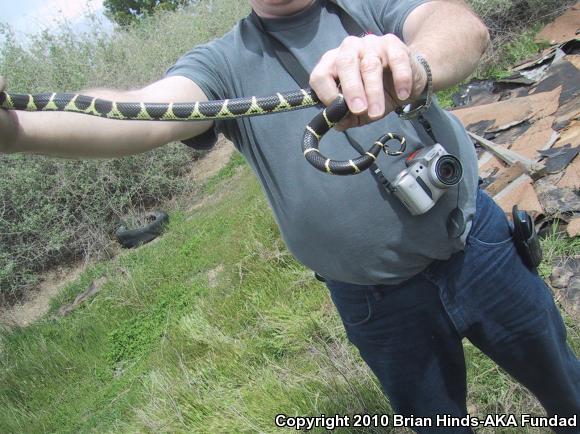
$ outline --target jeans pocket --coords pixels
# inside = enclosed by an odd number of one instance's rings
[[[359,326],[369,322],[372,318],[373,312],[369,290],[365,288],[344,288],[335,286],[331,283],[327,282],[331,297],[334,304],[345,326]]]
[[[483,191],[479,191],[477,199],[477,210],[473,226],[467,240],[468,244],[474,244],[483,247],[490,248],[504,246],[508,246],[512,241],[512,233],[510,224],[502,209]]]

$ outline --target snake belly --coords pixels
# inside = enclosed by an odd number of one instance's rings
[[[319,99],[312,89],[301,89],[262,97],[252,97],[198,102],[176,103],[119,102],[79,94],[63,93],[20,94],[16,93],[0,92],[0,109],[36,112],[58,111],[78,113],[110,119],[123,120],[166,121],[201,121],[233,119],[243,117],[258,116],[312,107],[321,104]],[[326,173],[338,175],[351,175],[360,173],[370,167],[377,158],[381,150],[390,155],[386,142],[390,140],[399,140],[402,152],[405,146],[405,138],[390,133],[377,140],[365,154],[351,160],[333,160],[326,157],[318,149],[323,136],[350,111],[343,96],[339,95],[333,103],[318,113],[305,128],[303,137],[302,150],[307,161],[318,170]]]

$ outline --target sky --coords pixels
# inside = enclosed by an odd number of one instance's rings
[[[9,24],[15,30],[18,37],[21,37],[27,34],[34,34],[45,28],[49,29],[57,27],[59,22],[66,18],[75,28],[83,29],[87,22],[86,13],[93,12],[98,16],[104,19],[103,12],[103,0],[0,0],[0,21]]]

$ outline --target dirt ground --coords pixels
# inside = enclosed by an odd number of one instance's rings
[[[15,327],[25,327],[42,317],[49,311],[51,300],[59,293],[60,289],[76,279],[83,272],[87,265],[84,261],[57,268],[48,272],[41,276],[39,285],[32,290],[17,304],[10,306],[0,306],[0,327],[11,329]],[[191,171],[187,176],[193,183],[200,184],[218,173],[229,161],[235,149],[231,143],[222,137],[211,152],[193,164]]]

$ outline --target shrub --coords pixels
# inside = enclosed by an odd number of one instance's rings
[[[172,144],[141,155],[105,161],[72,161],[28,155],[0,156],[0,300],[16,296],[36,282],[38,272],[75,258],[94,258],[104,253],[120,217],[131,211],[136,212],[155,206],[193,187],[184,175],[189,171],[192,161],[201,155],[180,144]],[[0,27],[0,75],[7,77],[9,89],[18,92],[75,91],[93,87],[136,88],[161,78],[166,69],[193,46],[225,33],[237,19],[247,12],[246,3],[227,0],[206,0],[195,7],[178,12],[162,12],[108,34],[96,20],[88,33],[78,33],[64,21],[57,33],[44,32],[19,42],[7,27]]]

